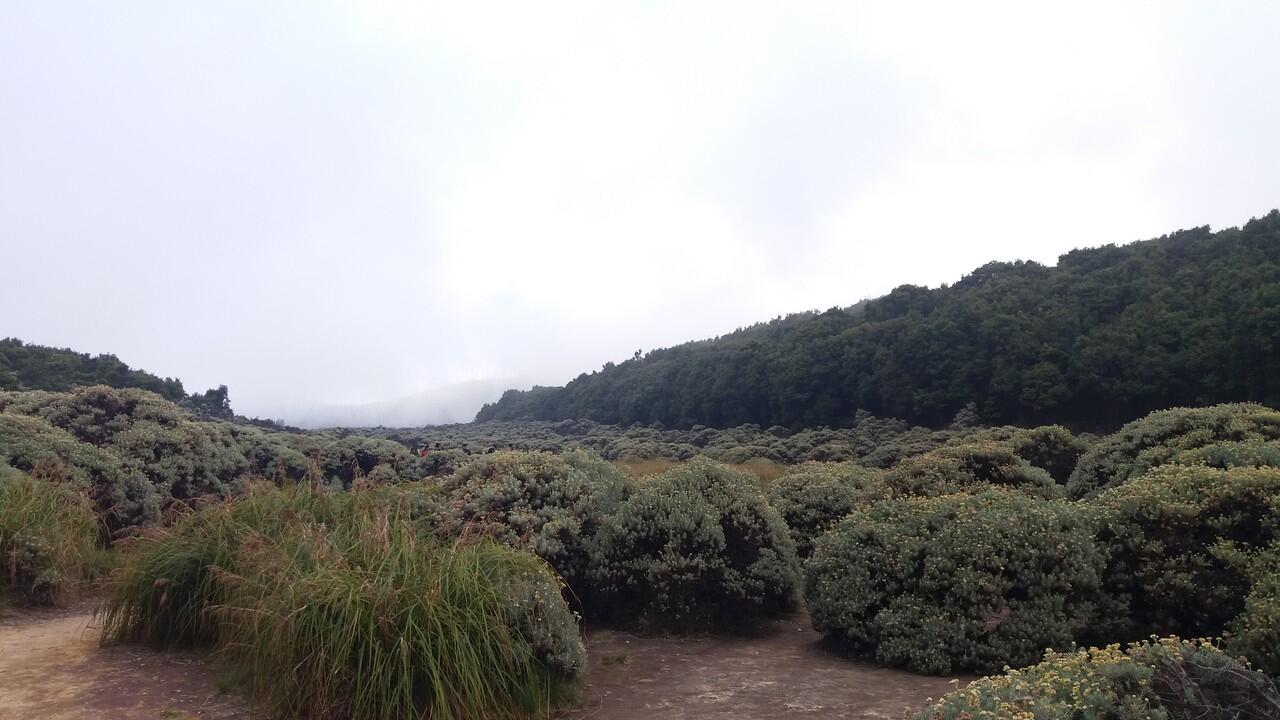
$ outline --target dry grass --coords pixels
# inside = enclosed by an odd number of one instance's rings
[[[0,606],[10,602],[39,605],[62,604],[72,599],[101,563],[98,542],[101,532],[100,523],[89,502],[67,484],[34,477],[0,466]]]
[[[100,610],[104,644],[142,641],[161,648],[212,644],[242,675],[252,694],[277,716],[364,720],[544,717],[576,692],[574,679],[546,665],[526,634],[548,629],[538,624],[547,614],[523,588],[547,585],[556,602],[563,603],[550,570],[534,557],[484,541],[443,545],[421,533],[409,518],[408,501],[391,488],[332,493],[302,485],[280,489],[258,485],[242,498],[205,509],[140,540],[116,581],[113,595]],[[566,606],[570,639],[578,640]]]

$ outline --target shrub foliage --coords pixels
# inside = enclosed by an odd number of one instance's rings
[[[1078,720],[1089,718],[1112,720],[1265,720],[1280,716],[1280,693],[1268,677],[1247,667],[1208,642],[1171,639],[1135,644],[1122,651],[1119,645],[1047,654],[1043,662],[1021,670],[1008,670],[1005,674],[979,680],[944,697],[932,707],[915,715],[915,720]]]
[[[68,392],[0,392],[0,463],[29,472],[39,464],[55,462],[90,495],[110,534],[116,536],[155,522],[167,507],[227,497],[236,491],[239,480],[260,476],[281,483],[305,478],[347,488],[356,482],[393,483],[419,479],[427,473],[429,462],[412,454],[405,445],[382,438],[330,434],[273,432],[246,425],[202,419],[148,391],[94,386]]]
[[[1062,497],[1062,491],[1047,471],[1032,465],[1021,457],[1007,444],[989,441],[950,445],[904,460],[886,474],[886,481],[896,495],[935,496],[980,489],[992,486],[1003,486],[1028,495],[1050,499]]]
[[[1247,657],[1253,664],[1273,677],[1280,677],[1280,543],[1276,543],[1251,561],[1249,570],[1251,587],[1244,603],[1244,612],[1233,621],[1229,649],[1236,654]]]
[[[1101,512],[1099,539],[1107,548],[1110,557],[1103,590],[1110,608],[1098,629],[1108,637],[1144,637],[1151,634],[1193,636],[1220,635],[1242,610],[1250,588],[1249,558],[1280,538],[1280,469],[1242,467],[1225,470],[1206,467],[1167,465],[1098,496],[1091,504]]]
[[[814,543],[819,536],[850,512],[867,504],[885,499],[890,495],[879,471],[847,463],[807,463],[797,467],[774,481],[769,490],[769,502],[781,515],[789,529],[800,558],[807,559],[812,553]]]
[[[794,544],[779,513],[769,505],[752,476],[701,457],[656,476],[639,480],[631,496],[606,517],[596,539],[591,569],[595,606],[588,611],[617,621],[661,628],[736,628],[794,609],[798,594],[799,574]]]
[[[1260,405],[1239,403],[1199,408],[1176,408],[1158,411],[1123,426],[1119,431],[1102,439],[1081,457],[1067,484],[1068,494],[1074,498],[1090,498],[1108,487],[1123,484],[1146,473],[1151,468],[1176,461],[1183,453],[1225,442],[1263,442],[1280,440],[1280,412]]]
[[[607,512],[611,512],[627,493],[626,477],[611,464],[577,451],[560,456],[539,452],[502,452],[481,456],[461,468],[444,483],[450,500],[442,526],[455,534],[469,527],[508,544],[525,547],[543,558],[559,573],[580,600],[586,601],[591,587],[587,580],[591,544]]]
[[[806,597],[815,628],[856,655],[921,672],[939,674],[963,670],[994,671],[1006,664],[1024,665],[1034,661],[1046,647],[1066,647],[1093,619],[1093,607],[1087,596],[1099,585],[1104,559],[1094,539],[1092,518],[1071,502],[1026,497],[1006,489],[992,488],[978,493],[903,499],[856,510],[819,539],[806,568]]]

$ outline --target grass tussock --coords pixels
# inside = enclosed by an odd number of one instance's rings
[[[336,494],[298,485],[284,489],[257,486],[241,499],[209,508],[142,539],[118,575],[110,601],[100,610],[106,643],[141,641],[155,646],[212,645],[244,679],[252,695],[274,712],[287,717],[368,719],[510,717],[542,716],[574,696],[585,659],[575,619],[561,598],[559,584],[547,566],[536,557],[485,541],[444,544],[412,520],[412,498],[402,490],[384,487]]]
[[[12,603],[41,605],[60,604],[72,599],[100,565],[99,537],[101,532],[98,520],[89,502],[68,485],[34,477],[6,467],[0,467],[0,605]]]

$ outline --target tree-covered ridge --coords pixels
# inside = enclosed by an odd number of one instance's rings
[[[878,299],[851,307],[792,315],[711,339],[658,350],[577,378],[563,387],[512,391],[479,412],[477,420],[586,418],[602,423],[730,426],[746,423],[800,427],[849,425],[860,410],[933,426],[943,424],[971,400],[985,422],[1110,427],[1158,408],[1242,401],[1280,404],[1280,210],[1241,226],[1212,233],[1207,226],[1181,231],[1154,240],[1071,251],[1052,268],[1033,262],[993,262],[977,269],[954,284],[933,289],[907,284]]]
[[[178,403],[203,415],[224,418],[233,417],[226,385],[188,396],[180,379],[167,377],[162,378],[144,370],[132,368],[113,354],[90,355],[67,348],[58,348],[26,343],[16,338],[0,338],[0,390],[40,390],[64,392],[80,387],[103,385],[116,388],[134,388],[151,391],[170,401]]]
[[[171,401],[180,401],[187,397],[182,382],[174,378],[161,378],[146,371],[132,368],[113,354],[90,355],[67,348],[57,348],[25,343],[17,338],[0,339],[0,389],[66,391],[78,386],[106,385],[121,388],[137,388],[151,391]]]

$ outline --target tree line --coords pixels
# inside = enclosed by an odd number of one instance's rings
[[[478,421],[587,419],[606,424],[659,424],[670,427],[755,425],[793,427],[848,426],[860,411],[938,427],[972,401],[983,423],[1028,425],[1060,423],[1083,429],[1106,429],[1158,408],[1244,401],[1280,404],[1280,212],[1275,210],[1240,227],[1211,232],[1207,226],[1180,231],[1149,241],[1074,250],[1049,267],[1033,262],[992,262],[939,289],[904,284],[885,296],[849,307],[789,315],[718,337],[653,351],[578,377],[565,386],[511,390],[479,412]]]

